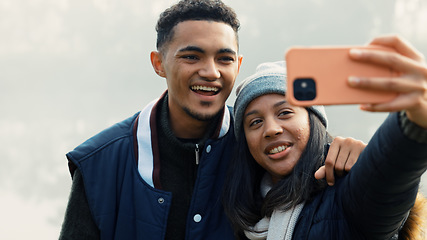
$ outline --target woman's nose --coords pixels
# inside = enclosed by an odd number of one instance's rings
[[[273,137],[282,133],[283,133],[283,129],[279,123],[275,120],[271,120],[273,119],[269,120],[265,120],[265,126],[264,137]]]

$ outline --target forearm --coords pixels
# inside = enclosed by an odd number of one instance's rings
[[[343,190],[344,207],[351,219],[357,219],[354,224],[371,238],[375,239],[376,236],[382,236],[386,233],[392,234],[393,230],[397,229],[414,203],[420,179],[427,167],[427,144],[419,143],[410,139],[404,135],[398,121],[397,114],[394,114],[387,119],[374,136],[366,149],[362,154],[358,162],[351,171],[346,181],[346,186]]]
[[[91,215],[88,203],[86,197],[82,175],[79,170],[75,170],[73,178],[73,182],[69,200],[65,215],[64,221],[62,227],[59,239],[64,240],[78,239],[85,240],[85,239],[89,240],[100,239],[100,234],[98,229]]]

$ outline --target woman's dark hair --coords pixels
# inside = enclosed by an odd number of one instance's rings
[[[225,211],[231,222],[235,231],[237,239],[243,236],[243,231],[256,224],[259,220],[265,216],[271,216],[274,209],[280,207],[284,210],[289,209],[305,201],[310,201],[314,195],[326,187],[326,182],[323,180],[316,180],[313,173],[323,164],[325,156],[325,146],[331,141],[331,137],[326,131],[325,127],[310,109],[307,109],[310,123],[310,132],[309,139],[299,161],[296,165],[291,173],[280,180],[267,194],[264,199],[261,195],[260,188],[260,183],[262,178],[266,172],[254,159],[249,151],[243,129],[239,134],[239,138],[233,159],[230,163],[225,184],[223,199]]]
[[[240,23],[234,10],[219,0],[181,0],[181,1],[165,10],[160,16],[156,26],[157,36],[157,42],[156,46],[159,51],[162,51],[163,47],[172,39],[174,33],[173,28],[180,22],[191,20],[202,20],[220,22],[227,24],[232,27],[236,34],[236,39],[238,43],[238,37],[237,33],[240,27]]]

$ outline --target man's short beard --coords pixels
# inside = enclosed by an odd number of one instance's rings
[[[183,109],[188,115],[197,120],[202,121],[208,122],[212,120],[222,109],[221,109],[217,112],[213,114],[200,114],[196,112],[190,110],[189,108],[185,107]],[[201,104],[207,107],[212,103],[203,103]]]

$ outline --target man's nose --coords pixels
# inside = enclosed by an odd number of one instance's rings
[[[220,78],[221,75],[216,63],[214,59],[208,59],[210,60],[206,60],[203,67],[200,69],[199,74],[200,76],[212,81],[217,79]]]

